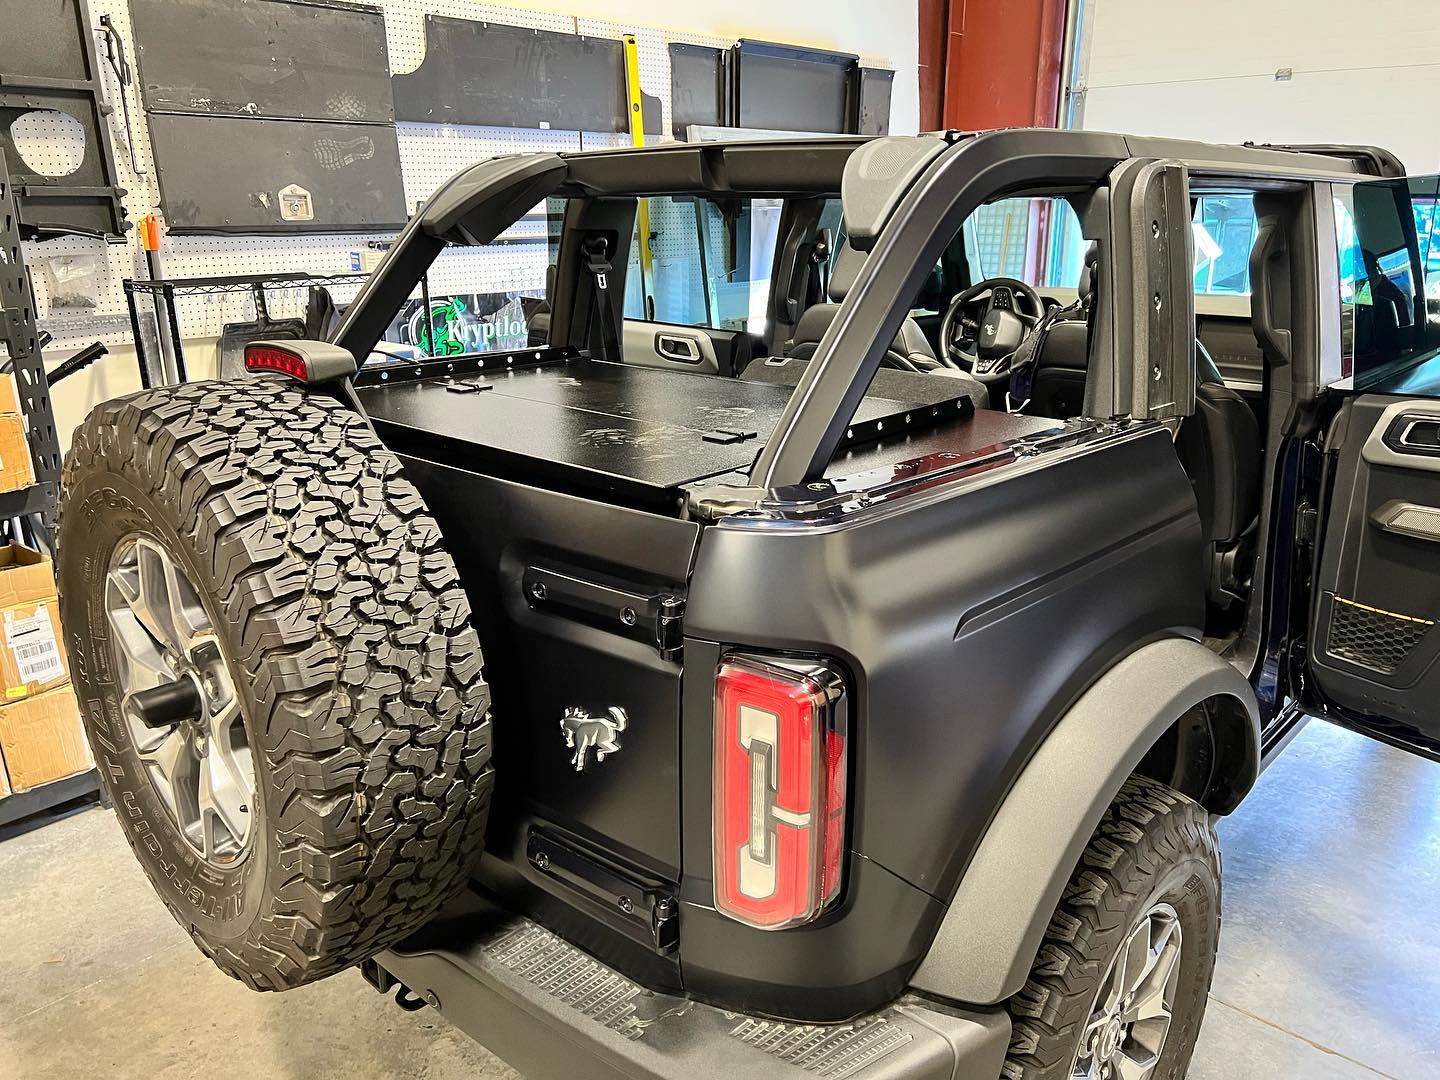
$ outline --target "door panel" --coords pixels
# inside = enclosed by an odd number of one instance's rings
[[[1340,434],[1339,457],[1332,462],[1333,483],[1323,538],[1310,647],[1313,676],[1328,700],[1361,717],[1399,725],[1440,744],[1440,537],[1440,401],[1363,394],[1348,403],[1332,431]]]
[[[712,375],[735,375],[745,367],[752,355],[752,338],[743,332],[624,319],[622,350],[626,364],[663,368]]]

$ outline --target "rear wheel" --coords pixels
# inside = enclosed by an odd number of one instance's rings
[[[435,523],[399,466],[355,413],[281,382],[257,379],[151,391],[103,404],[78,429],[66,463],[57,552],[62,614],[78,693],[101,774],[138,858],[169,909],[219,967],[257,989],[285,989],[361,962],[419,926],[463,885],[480,854],[492,783],[487,689],[465,595]]]
[[[1153,779],[1131,777],[1103,817],[1063,895],[1024,989],[1008,1004],[1013,1020],[1011,1044],[1003,1075],[1008,1080],[1183,1080],[1197,1039],[1212,976],[1220,922],[1220,871],[1218,845],[1207,811],[1189,798]]]

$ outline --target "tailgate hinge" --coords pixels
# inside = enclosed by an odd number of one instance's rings
[[[678,656],[683,647],[683,617],[685,609],[685,598],[668,594],[662,594],[657,597],[655,620],[657,650],[662,659],[673,659]]]
[[[532,564],[524,569],[521,585],[525,599],[530,608],[595,626],[654,646],[662,659],[673,660],[679,656],[683,647],[683,620],[685,601],[683,595],[667,592],[643,593],[610,580],[599,580]]]

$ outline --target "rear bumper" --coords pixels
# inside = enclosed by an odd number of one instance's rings
[[[439,1009],[446,1018],[533,1080],[709,1080],[813,1080],[997,1080],[1007,1048],[1011,1026],[1006,1012],[958,1010],[908,996],[868,1016],[838,1025],[789,1023],[733,1013],[686,999],[651,993],[528,919],[471,915],[459,936],[456,920],[438,924],[375,959],[379,967]]]

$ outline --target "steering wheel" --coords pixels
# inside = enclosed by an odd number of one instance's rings
[[[1044,302],[1034,288],[1019,279],[997,277],[984,280],[956,295],[947,308],[940,328],[940,345],[944,361],[969,373],[983,383],[992,384],[1009,378],[1011,358],[1038,324],[1045,311]],[[1022,311],[1017,299],[1022,300],[1028,311]]]

